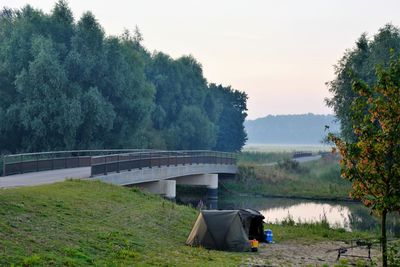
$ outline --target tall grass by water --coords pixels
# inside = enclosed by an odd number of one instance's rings
[[[335,198],[348,199],[348,193],[351,188],[351,184],[340,177],[340,167],[338,163],[338,159],[328,154],[319,160],[300,164],[291,160],[287,153],[277,153],[245,152],[239,159],[238,173],[234,179],[223,181],[223,186],[229,190],[245,193],[254,193],[269,196],[306,197],[337,199]],[[273,165],[269,164],[271,158],[276,159],[280,158],[277,164]]]

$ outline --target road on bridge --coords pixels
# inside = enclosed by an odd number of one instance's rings
[[[82,167],[80,168],[75,168],[55,170],[36,172],[27,173],[23,174],[19,174],[2,177],[0,177],[0,188],[7,188],[23,186],[31,186],[51,183],[63,181],[70,178],[74,178],[78,179],[90,177],[91,173],[91,167]]]

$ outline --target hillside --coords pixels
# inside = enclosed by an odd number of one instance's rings
[[[143,193],[133,188],[126,188],[97,182],[73,180],[50,185],[0,190],[0,266],[62,266],[85,266],[89,265],[106,266],[237,266],[241,261],[244,254],[235,254],[188,247],[184,243],[197,215],[197,211],[191,208],[174,204],[157,196]]]
[[[310,114],[292,115],[277,115],[275,116],[271,115],[253,120],[249,120],[245,121],[245,126],[248,136],[247,144],[264,144],[262,143],[271,144],[320,144],[327,133],[325,130],[325,125],[330,126],[330,131],[335,132],[339,132],[339,124],[335,121],[335,117],[332,115],[317,115],[309,113]]]

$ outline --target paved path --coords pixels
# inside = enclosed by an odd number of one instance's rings
[[[293,160],[298,162],[300,163],[312,161],[319,160],[321,157],[321,155],[314,155],[316,156],[311,156],[303,157],[293,158]]]
[[[291,159],[300,163],[309,162],[309,161],[313,161],[321,159],[321,155],[316,155],[314,156],[301,157],[295,158],[291,158]],[[263,164],[265,166],[273,166],[278,164],[278,162],[272,162]]]
[[[69,178],[86,178],[90,177],[91,173],[91,167],[83,167],[79,168],[74,168],[36,172],[21,174],[0,177],[0,188],[6,188],[22,186],[30,186],[43,184],[47,184],[56,182],[63,181]]]

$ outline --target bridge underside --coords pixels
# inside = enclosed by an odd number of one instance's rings
[[[168,166],[164,166],[148,168],[136,169],[129,171],[110,173],[106,175],[98,175],[93,178],[109,183],[121,185],[127,185],[165,180],[180,177],[188,176],[193,175],[226,173],[235,174],[238,168],[234,165],[206,164],[194,164],[190,165],[186,165]]]
[[[218,180],[218,174],[234,174],[238,171],[236,165],[204,164],[193,164],[189,165],[165,166],[158,167],[138,169],[116,173],[111,173],[94,177],[94,178],[107,183],[122,185],[134,185],[147,190],[151,192],[165,196],[167,198],[175,198],[176,194],[176,184],[196,185],[207,186],[209,198],[217,198]]]

